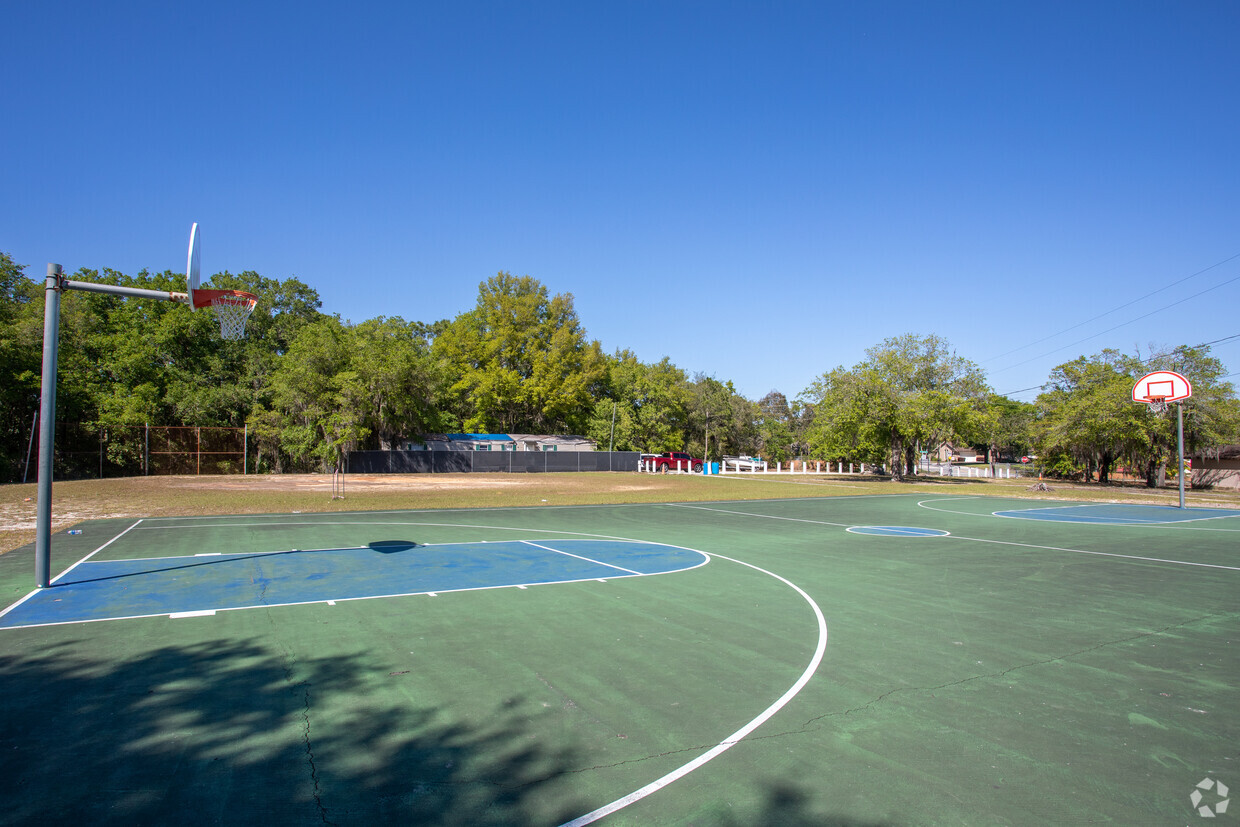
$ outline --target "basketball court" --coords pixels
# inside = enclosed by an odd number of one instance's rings
[[[33,588],[33,546],[0,556],[0,656],[7,693],[0,725],[0,775],[11,821],[201,822],[508,824],[906,824],[1189,823],[1199,817],[1189,795],[1215,796],[1237,782],[1239,512],[921,494],[727,502],[95,521],[53,536],[51,586]]]
[[[201,288],[198,225],[191,230],[185,294],[68,281],[57,264],[47,274],[36,543],[0,557],[0,788],[11,823],[524,824],[1164,824],[1225,813],[1237,769],[1239,511],[1192,508],[1166,508],[920,494],[694,503],[107,520],[80,523],[72,533],[50,531],[59,292],[73,290],[172,300],[215,312],[224,338],[240,338],[258,296]],[[1192,394],[1185,377],[1160,371],[1139,379],[1132,400],[1163,410]]]

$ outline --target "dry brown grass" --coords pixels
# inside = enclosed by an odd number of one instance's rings
[[[53,530],[60,531],[88,519],[230,514],[393,510],[760,499],[925,492],[969,496],[1025,497],[1034,499],[1177,504],[1178,492],[1172,488],[1153,490],[1131,484],[1102,486],[1049,481],[1050,492],[1032,492],[1030,479],[1003,480],[922,478],[900,484],[868,476],[734,475],[718,477],[624,473],[563,473],[559,474],[469,474],[353,475],[346,478],[344,500],[331,500],[331,478],[325,475],[197,476],[148,477],[59,482],[54,487]],[[36,485],[0,486],[0,553],[16,549],[35,540]],[[1190,491],[1189,505],[1240,508],[1240,492]]]

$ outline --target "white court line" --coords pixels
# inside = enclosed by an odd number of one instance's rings
[[[1232,514],[1224,514],[1215,516],[1202,516],[1187,520],[1181,520],[1150,522],[1132,519],[1123,521],[1099,518],[1092,523],[1073,520],[1061,521],[1075,525],[1126,525],[1151,528],[1178,529],[1189,531],[1204,531],[1234,533],[1240,530],[1228,528],[1208,528],[1184,524],[1216,520],[1235,519],[1240,515]],[[927,510],[964,516],[1007,519],[1023,519],[1033,522],[1056,522],[1037,518],[1028,518],[996,512],[981,513],[932,507],[929,503],[963,500],[974,501],[988,499],[981,497],[952,497],[919,501],[916,505]],[[1023,510],[1034,512],[1046,510],[1058,510],[1062,508],[1083,508],[1100,503],[1085,503],[1087,504],[1059,506]],[[1167,508],[1171,506],[1155,506]]]
[[[549,531],[545,529],[532,529],[484,524],[464,524],[429,522],[388,521],[374,518],[375,516],[449,514],[459,514],[463,509],[411,509],[375,512],[334,512],[329,515],[321,513],[270,515],[271,519],[288,520],[293,517],[302,518],[296,521],[231,523],[218,521],[235,519],[237,515],[216,517],[147,517],[141,530],[188,528],[290,526],[309,527],[319,525],[390,525],[435,526],[498,529],[517,531]],[[680,503],[618,503],[612,504],[544,505],[515,508],[523,511],[544,510],[623,509],[684,505]],[[827,499],[848,501],[858,499],[907,498],[918,495],[912,492],[893,494],[877,494],[845,495],[837,497],[779,497],[760,500],[764,503],[817,502]],[[513,506],[468,509],[470,514],[500,513],[514,511]],[[597,535],[580,532],[558,532],[551,529],[549,533],[566,533],[632,542],[640,542],[631,539],[609,535]],[[356,516],[356,521],[322,521],[314,518]],[[210,519],[218,522],[186,525],[181,521]],[[737,502],[733,500],[703,501],[703,504]],[[158,522],[169,523],[162,526]]]
[[[707,752],[645,786],[604,806],[561,825],[561,827],[583,827],[617,811],[654,793],[687,775],[727,751],[772,717],[791,701],[807,684],[819,666],[825,653],[828,637],[828,628],[821,609],[811,597],[797,585],[781,576],[752,564],[721,555],[711,554],[710,556],[745,566],[777,579],[797,592],[810,606],[816,617],[819,636],[817,646],[809,664],[795,683],[777,700],[756,717]]]
[[[141,523],[143,519],[139,520],[90,553],[67,568],[49,582],[49,586],[92,557],[107,547]],[[0,618],[2,618],[14,609],[44,590],[37,588],[32,591],[0,612]]]
[[[950,532],[940,529],[935,529],[895,526],[863,525],[847,527],[846,532],[867,536],[905,537],[918,538],[933,538],[950,536]]]
[[[798,479],[800,472],[795,475],[784,478],[779,477],[763,479],[761,472],[750,477],[748,472],[730,472],[726,474],[714,474],[706,476],[719,479],[742,480],[749,482],[767,482],[824,487],[829,485],[832,489],[841,488],[861,489],[865,487],[857,484],[842,483],[836,480],[826,478],[825,473],[817,475],[812,473],[806,474],[804,479]],[[793,498],[797,499],[818,499],[816,498]]]
[[[1169,559],[1148,557],[1133,555],[1057,547],[980,538],[965,537],[960,535],[952,535],[955,539],[1020,547],[1034,549],[1058,551],[1077,554],[1111,557],[1149,562],[1154,562],[1185,566],[1209,568],[1225,570],[1240,571],[1240,567]]]
[[[529,541],[520,541],[522,544],[571,557],[595,564],[615,569],[639,576],[644,576],[648,573],[641,572],[574,554]]]
[[[92,557],[107,547],[143,522],[140,518],[139,520],[93,551],[85,557],[68,567],[51,581],[53,583],[63,577],[79,565],[88,561]]]
[[[817,520],[769,515],[715,508],[709,508],[701,506],[672,503],[673,507],[698,510],[757,518],[796,522],[847,528],[855,525],[851,523],[839,523]]]
[[[588,533],[576,531],[565,531],[543,528],[529,528],[479,524],[468,524],[410,521],[357,520],[351,521],[325,522],[321,521],[309,522],[304,521],[276,523],[270,522],[257,523],[253,522],[155,525],[148,524],[141,526],[140,530],[175,531],[194,529],[273,527],[319,528],[325,526],[361,526],[365,527],[388,526],[456,528],[550,534],[560,534],[614,540],[624,542],[648,542],[609,535]],[[506,540],[492,540],[488,542],[509,542]],[[443,544],[419,544],[423,545],[445,545]]]
[[[228,559],[214,560],[200,560],[201,557],[246,559],[265,556],[274,556],[305,552],[310,553],[336,551],[359,551],[369,548],[365,546],[346,547],[332,546],[318,549],[290,549],[266,551],[198,553],[191,555],[179,555],[148,557],[131,557],[115,560],[84,560],[79,562],[94,565],[105,565],[134,562],[177,561],[184,561],[186,566],[197,564],[208,564],[218,562],[228,562]]]
[[[96,565],[104,565],[116,563],[174,560],[190,561],[200,557],[216,557],[246,559],[256,557],[282,555],[294,553],[317,553],[335,551],[361,551],[370,550],[371,546],[330,546],[321,548],[300,548],[266,551],[197,553],[193,555],[178,555],[151,557],[133,557],[116,560],[90,560],[85,558],[75,565],[87,562]],[[536,545],[532,542],[516,539],[495,540],[463,541],[447,543],[418,543],[416,548],[442,548],[460,545],[468,545],[510,543]],[[576,534],[582,536],[645,545],[667,545],[653,541],[634,540],[573,532],[555,532],[552,533]],[[522,531],[539,531],[545,534],[549,530],[543,529],[512,529]]]
[[[0,612],[0,618],[3,618],[7,614],[20,606],[24,603],[29,600],[42,591],[42,589],[36,589],[30,592]]]
[[[1086,516],[1082,518],[1074,518],[1069,515],[1064,515],[1064,519],[1058,520],[1052,517],[1024,516],[1024,511],[1042,511],[1042,509],[1030,510],[1012,510],[991,512],[990,516],[1002,519],[1011,519],[1044,522],[1059,522],[1074,525],[1111,525],[1153,527],[1160,526],[1170,526],[1207,519],[1218,519],[1216,518],[1196,518],[1181,520],[1161,520],[1127,517]]]

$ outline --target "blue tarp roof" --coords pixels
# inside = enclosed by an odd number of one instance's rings
[[[507,434],[468,434],[463,433],[459,434],[445,434],[449,440],[462,441],[513,441],[511,437]]]

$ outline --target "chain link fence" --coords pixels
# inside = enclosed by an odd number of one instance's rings
[[[94,479],[151,475],[217,475],[246,473],[249,460],[247,429],[234,427],[164,426],[102,426],[91,424],[57,423],[55,437],[54,478],[60,480]],[[37,477],[38,451],[38,435],[36,431],[30,441],[26,459],[19,468],[9,469],[7,482],[34,482]]]

